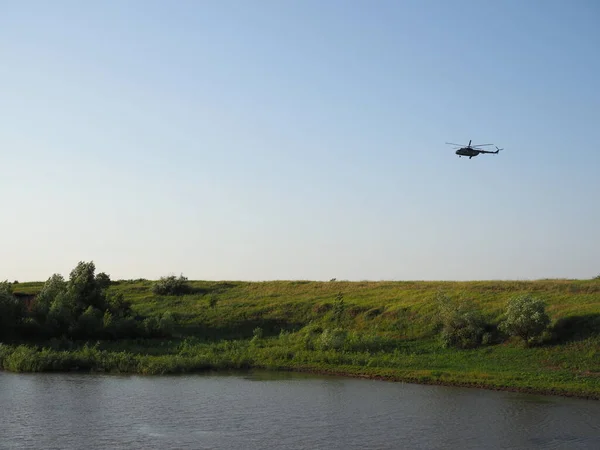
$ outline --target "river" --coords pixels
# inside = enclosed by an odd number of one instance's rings
[[[80,374],[16,374],[0,372],[0,449],[244,449],[429,449],[600,449],[600,402],[597,401],[453,387],[429,386],[369,380],[290,373],[257,372],[154,377]]]

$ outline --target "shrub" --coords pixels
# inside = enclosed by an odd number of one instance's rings
[[[340,350],[344,345],[346,341],[348,335],[347,331],[341,328],[337,328],[333,329],[325,329],[319,338],[319,342],[321,349],[326,350],[332,349],[336,350]]]
[[[438,317],[441,327],[441,338],[443,347],[473,348],[478,346],[483,343],[487,343],[491,342],[491,336],[486,335],[486,321],[479,311],[470,303],[466,302],[454,302],[443,294],[438,296],[437,300],[439,309],[438,313]]]
[[[105,330],[110,334],[113,339],[120,339],[138,337],[144,336],[146,332],[146,324],[142,321],[137,320],[132,317],[115,318],[111,316],[110,319],[105,316],[104,318]]]
[[[165,311],[162,315],[159,321],[159,328],[162,336],[167,337],[171,337],[174,332],[176,324],[176,320],[174,316],[170,311]]]
[[[345,311],[344,296],[343,292],[339,292],[336,296],[333,306],[333,320],[338,324],[340,323],[343,317]]]
[[[132,312],[131,307],[131,302],[125,299],[123,294],[121,292],[117,293],[108,293],[106,296],[106,300],[108,307],[107,311],[110,311],[111,314],[117,317],[126,317],[130,316]]]
[[[256,327],[253,331],[253,339],[257,339],[257,340],[262,338],[264,333],[263,334],[263,329],[260,327]]]
[[[253,344],[255,344],[259,343],[262,339],[264,335],[264,332],[262,328],[260,327],[256,327],[253,331],[253,336],[251,340],[249,341]]]
[[[160,323],[158,318],[154,316],[151,316],[143,320],[144,327],[147,337],[153,338],[157,337],[161,337]]]
[[[172,337],[175,328],[176,322],[175,318],[170,311],[167,311],[162,314],[157,316],[150,316],[143,320],[143,326],[146,337],[153,338],[161,338]]]
[[[153,284],[152,289],[153,293],[159,295],[182,295],[188,293],[190,289],[187,278],[182,275],[178,277],[172,275],[170,276],[162,277],[157,281]]]
[[[545,310],[545,305],[543,301],[528,294],[523,294],[515,297],[508,301],[505,317],[500,326],[500,330],[511,336],[517,336],[524,340],[526,344],[531,344],[541,337],[548,328],[551,320]]]
[[[208,304],[210,308],[216,308],[218,301],[218,299],[216,295],[212,294],[208,296]]]
[[[300,332],[300,334],[304,348],[308,350],[315,350],[316,348],[315,342],[318,340],[323,330],[321,326],[313,324],[309,324],[303,328]]]

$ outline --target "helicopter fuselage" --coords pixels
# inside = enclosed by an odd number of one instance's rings
[[[480,153],[479,151],[471,148],[467,148],[465,147],[457,150],[455,153],[460,156],[467,156],[470,158],[476,156]]]

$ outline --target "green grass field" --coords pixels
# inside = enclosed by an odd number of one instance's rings
[[[152,293],[150,281],[116,281],[110,289],[123,293],[138,314],[149,316],[169,311],[178,318],[174,338],[158,340],[103,341],[85,346],[81,343],[48,343],[42,352],[29,346],[5,346],[0,355],[6,369],[18,371],[57,370],[69,368],[150,374],[177,373],[211,369],[265,368],[333,373],[426,383],[436,383],[600,398],[600,280],[541,280],[533,281],[421,282],[356,282],[334,281],[210,282],[190,281],[194,293],[181,296],[157,296]],[[436,295],[441,292],[452,298],[472,301],[484,314],[490,323],[498,323],[508,299],[519,294],[530,293],[546,301],[556,339],[544,345],[528,348],[515,339],[467,350],[442,348],[435,325]],[[316,346],[315,333],[336,328],[344,330],[346,334],[343,346]],[[334,323],[334,305],[338,293],[343,294],[344,312],[339,322]],[[36,293],[44,283],[23,283],[14,286],[16,292]]]

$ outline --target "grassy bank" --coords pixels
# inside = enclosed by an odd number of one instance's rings
[[[177,319],[173,337],[160,339],[95,340],[90,342],[56,339],[40,342],[13,342],[0,346],[0,365],[4,370],[19,371],[77,370],[152,374],[181,373],[213,369],[262,368],[323,372],[425,383],[447,384],[579,396],[600,399],[600,280],[556,280],[480,282],[304,282],[191,282],[185,295],[155,295],[150,281],[114,281],[109,289],[129,300],[135,313],[145,317],[159,316],[169,311]],[[529,293],[543,300],[552,321],[547,339],[539,345],[528,347],[516,338],[496,339],[470,349],[445,348],[441,345],[436,300],[441,293],[457,301],[468,300],[482,313],[492,332],[503,317],[507,301],[517,295]],[[44,283],[27,283],[14,286],[15,292],[37,293]]]

